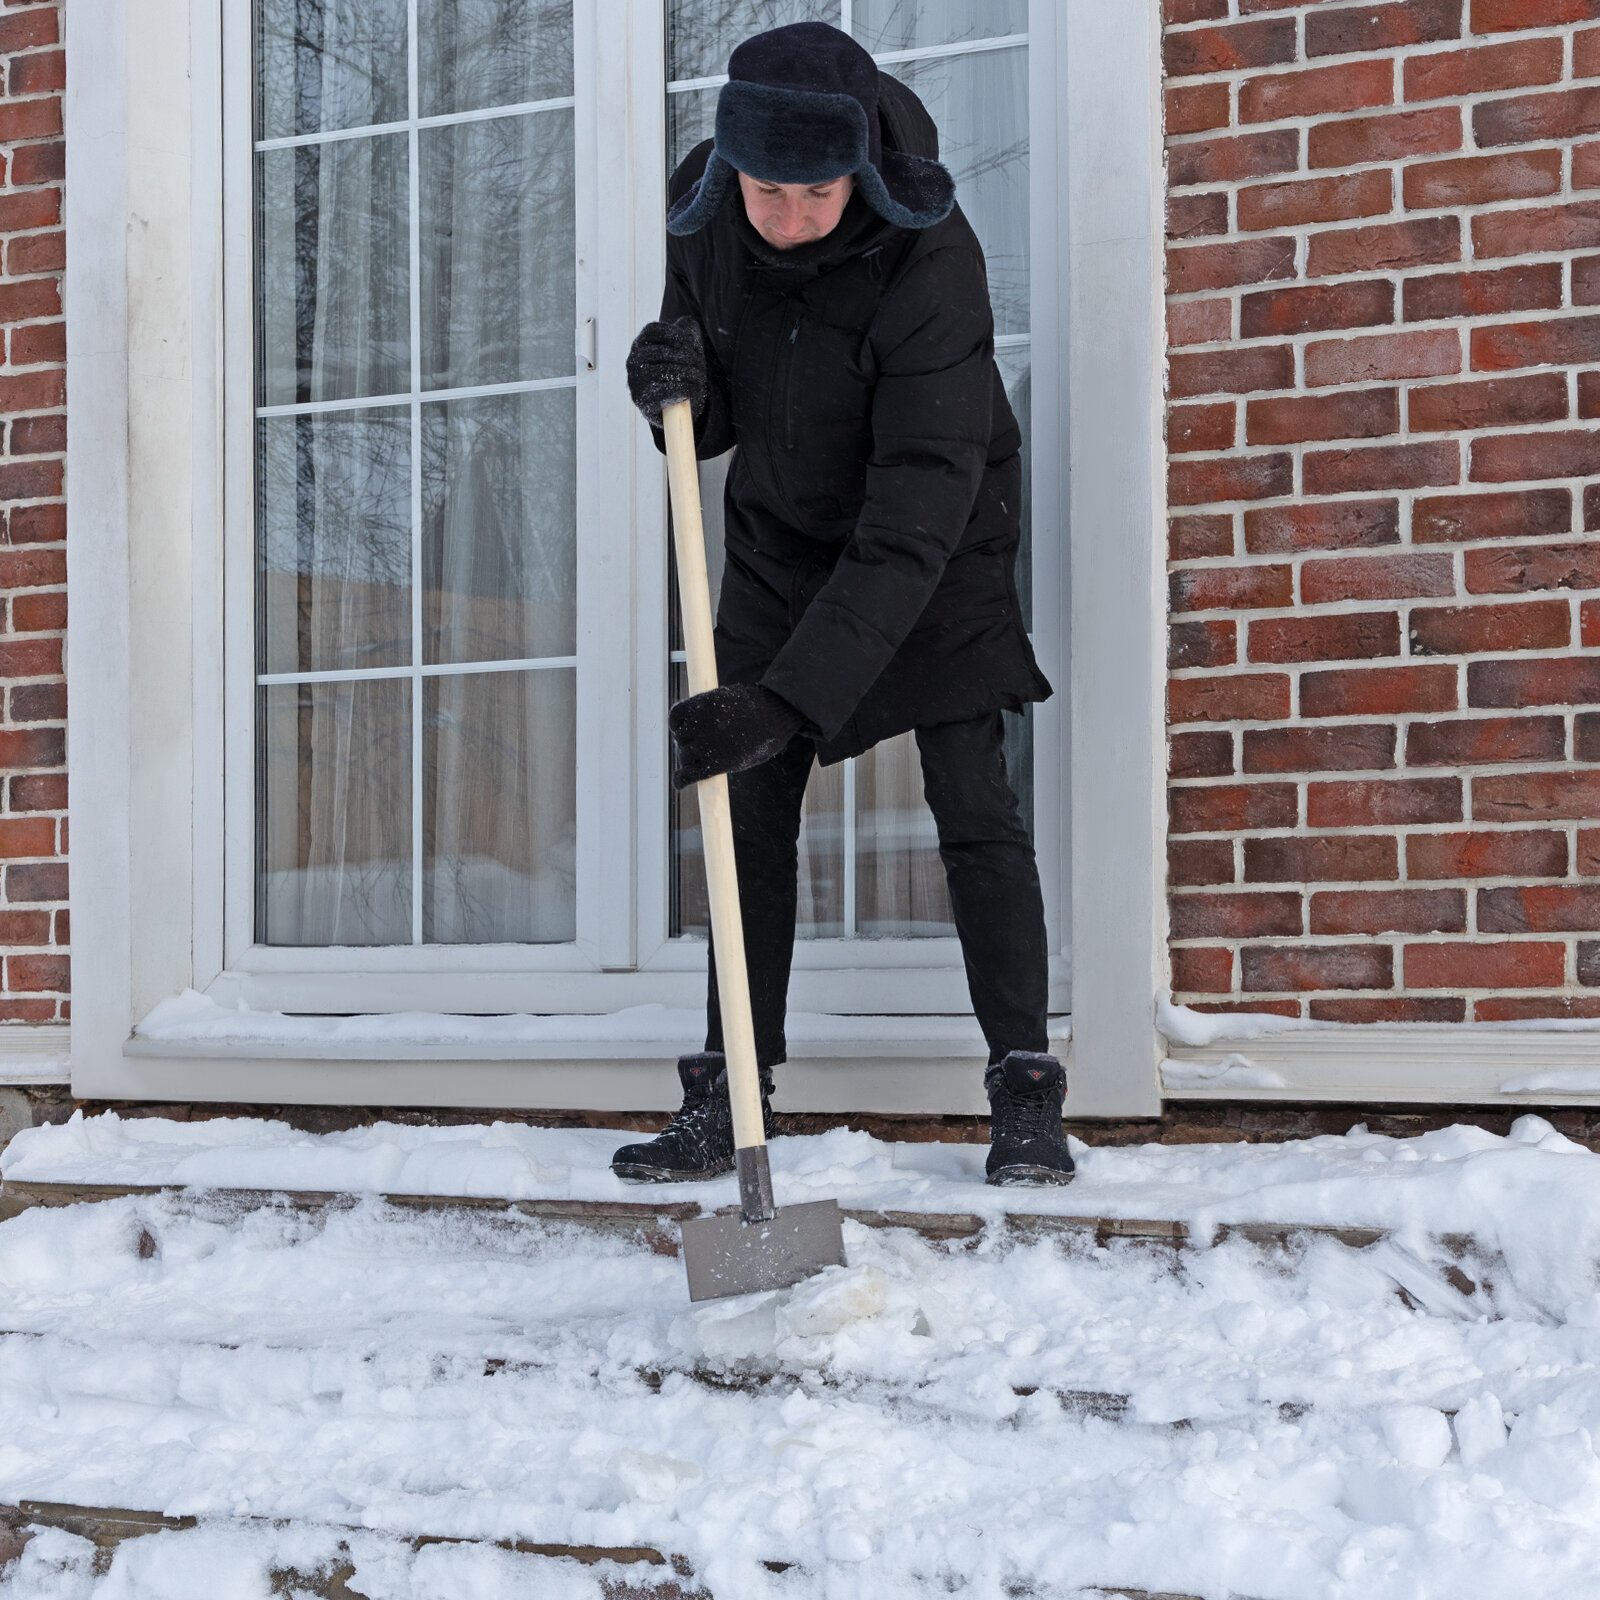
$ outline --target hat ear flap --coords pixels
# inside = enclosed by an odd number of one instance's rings
[[[667,215],[666,228],[670,235],[681,236],[696,232],[712,219],[725,200],[734,169],[714,151],[709,155],[702,177],[670,207]]]
[[[955,206],[955,180],[941,163],[885,147],[881,153],[881,167],[865,166],[855,174],[856,183],[868,205],[888,222],[906,229],[924,229],[944,220]]]

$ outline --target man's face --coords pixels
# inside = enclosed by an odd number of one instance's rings
[[[782,251],[826,237],[837,225],[854,189],[854,176],[848,175],[815,185],[767,183],[740,172],[739,179],[748,219],[767,243]]]

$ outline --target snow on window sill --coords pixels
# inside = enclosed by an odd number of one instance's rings
[[[704,1010],[651,1004],[601,1014],[501,1015],[407,1012],[319,1016],[226,1007],[192,989],[160,1002],[136,1027],[123,1053],[135,1057],[222,1056],[249,1058],[376,1060],[414,1059],[526,1060],[670,1057],[699,1048],[704,1039]],[[983,1058],[987,1052],[973,1017],[839,1015],[790,1011],[785,1024],[791,1057],[837,1056]],[[1071,1035],[1066,1018],[1052,1019],[1052,1043],[1062,1049]]]

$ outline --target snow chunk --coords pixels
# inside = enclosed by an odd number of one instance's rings
[[[1243,1055],[1236,1053],[1227,1056],[1222,1062],[1213,1064],[1168,1058],[1161,1062],[1161,1076],[1164,1087],[1175,1088],[1203,1084],[1211,1086],[1268,1089],[1287,1087],[1287,1081],[1275,1070],[1257,1066]]]
[[[1156,1008],[1156,1027],[1171,1043],[1193,1047],[1204,1047],[1222,1039],[1247,1039],[1323,1027],[1327,1025],[1268,1013],[1206,1013],[1172,1002],[1170,990],[1158,990]]]
[[[1382,1429],[1391,1453],[1404,1465],[1432,1470],[1442,1466],[1449,1454],[1453,1443],[1449,1421],[1440,1410],[1420,1405],[1400,1405],[1387,1408],[1381,1418]]]
[[[1505,1446],[1507,1434],[1502,1408],[1496,1394],[1484,1392],[1474,1396],[1458,1410],[1454,1419],[1454,1430],[1462,1463],[1469,1468],[1475,1468],[1488,1457]]]
[[[853,1322],[865,1320],[882,1314],[888,1304],[884,1274],[875,1266],[834,1266],[790,1290],[790,1297],[778,1313],[778,1322],[783,1335],[813,1338],[834,1334]]]
[[[657,1504],[672,1500],[682,1489],[703,1479],[705,1474],[698,1464],[664,1455],[656,1455],[627,1449],[620,1452],[612,1464],[611,1474],[625,1498]]]

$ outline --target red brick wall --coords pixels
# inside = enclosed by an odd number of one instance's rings
[[[0,335],[4,339],[0,377],[0,795],[0,1022],[50,1022],[69,1017],[64,640],[66,614],[63,475],[66,438],[64,325],[61,318],[63,140],[61,105],[64,71],[58,0],[0,6]]]
[[[1600,0],[1320,0],[1167,0],[1171,855],[1173,988],[1191,1005],[1358,1021],[1600,1016]]]

